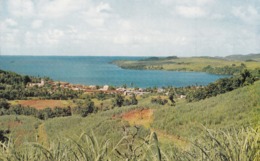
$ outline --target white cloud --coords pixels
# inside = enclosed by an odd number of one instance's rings
[[[176,7],[176,10],[175,10],[178,15],[188,18],[201,18],[206,16],[207,14],[207,12],[203,9],[201,7],[191,6],[193,7],[185,6],[180,6]]]
[[[252,6],[241,6],[237,7],[233,7],[232,10],[233,15],[239,18],[245,22],[250,23],[255,23],[260,21],[260,14],[256,8]]]
[[[209,5],[213,4],[216,1],[214,0],[161,0],[161,3],[167,5],[191,5],[195,6],[194,5],[198,6]]]
[[[195,0],[195,2],[199,5],[207,5],[212,4],[216,1],[214,0]]]
[[[112,9],[108,3],[103,3],[103,2],[101,3],[96,5],[96,6],[94,5],[90,7],[89,7],[87,11],[82,12],[82,14],[84,17],[85,22],[86,22],[90,25],[94,27],[100,27],[104,25],[106,19],[109,19],[112,14],[109,12],[112,12]]]
[[[31,27],[34,29],[37,29],[41,27],[43,22],[42,20],[35,20],[31,23]]]
[[[225,16],[224,15],[219,13],[215,13],[215,14],[210,15],[210,18],[214,20],[221,20],[225,18]]]
[[[16,17],[29,17],[33,16],[34,12],[34,6],[32,0],[8,0],[7,2],[8,8],[8,12],[12,15]]]
[[[56,29],[49,29],[48,31],[37,33],[29,31],[28,30],[25,34],[25,42],[27,46],[31,47],[35,46],[37,47],[42,46],[47,47],[45,46],[52,47],[54,45],[56,45],[62,43],[62,39],[64,35],[64,32],[62,30]]]
[[[88,4],[88,1],[86,0],[55,0],[51,1],[47,0],[37,4],[39,9],[38,13],[40,17],[45,18],[51,19],[56,18],[64,18],[65,16],[69,16],[74,13],[84,9]]]
[[[44,35],[38,35],[39,39],[43,38],[43,40],[50,44],[55,44],[59,43],[61,39],[64,35],[64,32],[61,30],[55,29],[51,29],[53,30],[50,30],[46,33],[42,34]]]
[[[137,1],[134,3],[131,1],[121,1],[111,0],[107,1],[83,0],[0,0],[0,5],[7,5],[0,7],[1,15],[0,19],[1,37],[1,47],[4,49],[2,54],[18,54],[23,53],[30,54],[47,52],[47,54],[54,53],[70,54],[79,53],[79,54],[120,55],[123,50],[125,55],[138,54],[146,55],[155,54],[165,55],[173,53],[180,55],[187,55],[229,54],[260,50],[259,42],[260,38],[259,26],[260,20],[260,12],[257,6],[260,2],[251,3],[240,0],[223,1],[211,0],[165,0]]]
[[[5,24],[8,26],[13,27],[17,26],[17,22],[10,18],[9,18],[5,20]]]

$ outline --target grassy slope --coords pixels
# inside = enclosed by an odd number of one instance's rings
[[[251,62],[237,61],[233,60],[233,61],[223,59],[211,58],[195,57],[191,57],[193,58],[183,58],[167,60],[161,59],[163,60],[143,61],[119,61],[113,62],[117,65],[123,68],[130,68],[135,69],[139,66],[142,69],[160,69],[161,66],[164,70],[191,71],[202,71],[203,68],[209,65],[213,66],[211,67],[215,67],[232,66],[230,65],[235,64],[239,67],[242,62],[246,65],[248,69],[254,69],[260,67],[260,63],[258,62]]]
[[[84,118],[75,115],[70,117],[60,118],[48,119],[50,120],[45,121],[45,125],[48,136],[50,140],[54,140],[58,138],[64,138],[68,137],[76,139],[83,133],[86,133],[91,134],[93,130],[93,132],[97,138],[101,140],[105,140],[110,139],[113,143],[117,142],[121,137],[122,139],[123,131],[122,127],[129,127],[129,123],[119,118],[113,116],[116,116],[125,111],[133,110],[134,109],[138,107],[134,106],[129,107],[123,107],[103,112],[100,112],[96,114],[92,114]]]
[[[154,121],[151,127],[162,130],[167,133],[184,137],[192,137],[200,135],[200,129],[202,129],[202,124],[208,128],[218,129],[227,128],[236,128],[250,125],[253,127],[260,125],[260,80],[253,85],[244,87],[225,94],[224,94],[204,100],[197,102],[177,105],[176,107],[167,107],[159,109],[154,112]]]
[[[111,143],[115,143],[122,137],[123,133],[122,127],[129,127],[129,123],[117,117],[120,113],[129,111],[138,108],[151,108],[154,110],[153,115],[153,121],[151,124],[151,128],[161,133],[157,135],[167,138],[163,142],[171,141],[173,136],[178,138],[178,136],[191,140],[192,138],[201,134],[202,124],[208,128],[218,129],[227,128],[237,128],[250,125],[254,127],[260,124],[260,80],[253,85],[241,88],[234,91],[194,103],[187,103],[182,100],[177,102],[177,107],[155,105],[150,103],[151,96],[145,98],[140,101],[138,106],[130,106],[118,108],[111,110],[90,115],[85,118],[78,116],[65,117],[49,119],[45,121],[40,121],[36,118],[23,116],[18,116],[18,119],[21,120],[22,124],[12,123],[16,120],[15,116],[0,116],[1,129],[7,129],[9,126],[14,138],[18,138],[18,143],[29,141],[36,141],[36,137],[38,134],[38,142],[48,145],[47,142],[60,140],[61,142],[65,138],[69,138],[78,139],[83,132],[90,133],[93,131],[96,137],[100,140],[105,140],[110,139]],[[142,127],[144,137],[147,131]],[[9,123],[14,125],[10,127]]]
[[[200,134],[203,125],[209,128],[217,129],[230,128],[237,128],[250,125],[253,126],[260,125],[260,80],[253,85],[241,88],[234,91],[201,101],[192,103],[187,103],[184,101],[179,101],[176,107],[155,105],[150,103],[150,97],[143,99],[140,103],[139,107],[134,106],[128,107],[116,108],[116,109],[91,115],[85,118],[77,116],[62,118],[56,118],[47,120],[44,125],[50,140],[54,140],[57,138],[71,137],[76,138],[83,132],[91,133],[92,130],[99,139],[103,140],[110,138],[112,142],[118,142],[117,138],[121,138],[123,134],[122,127],[124,126],[129,127],[128,123],[119,118],[115,118],[112,116],[118,116],[120,113],[132,110],[136,108],[145,107],[143,108],[151,107],[154,109],[153,116],[153,121],[150,127],[166,136],[168,133],[171,138],[173,136],[190,139]]]
[[[10,115],[12,116],[6,115],[4,116],[0,116],[0,130],[5,130],[9,129],[11,131],[10,138],[14,139],[15,143],[18,145],[20,145],[25,142],[35,142],[36,140],[37,135],[38,131],[38,128],[42,121],[41,121],[34,117],[28,116],[16,116]]]

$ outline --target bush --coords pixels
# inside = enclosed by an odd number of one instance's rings
[[[159,95],[157,98],[153,98],[151,99],[151,103],[155,104],[164,105],[168,103],[168,100],[164,99],[162,99]]]

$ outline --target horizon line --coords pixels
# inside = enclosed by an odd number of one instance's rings
[[[224,56],[217,56],[203,55],[197,56],[199,55],[190,56],[186,56],[170,55],[165,55],[161,56],[153,55],[139,55],[141,56],[135,55],[32,55],[28,54],[24,55],[14,54],[15,55],[4,54],[0,54],[0,56],[31,56],[36,57],[40,56],[43,57],[47,56],[46,57],[50,56],[63,57],[168,57],[172,56],[183,57],[211,57],[215,58],[220,57],[235,56],[238,55],[236,56],[245,55],[255,55],[260,54],[260,53],[249,53],[247,54],[232,54]]]

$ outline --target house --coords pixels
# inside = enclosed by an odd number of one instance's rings
[[[28,83],[28,85],[26,86],[31,87],[36,86],[41,87],[45,85],[45,82],[42,78],[40,83]]]
[[[98,90],[104,91],[108,91],[109,87],[108,85],[104,85],[103,88],[102,88]]]

